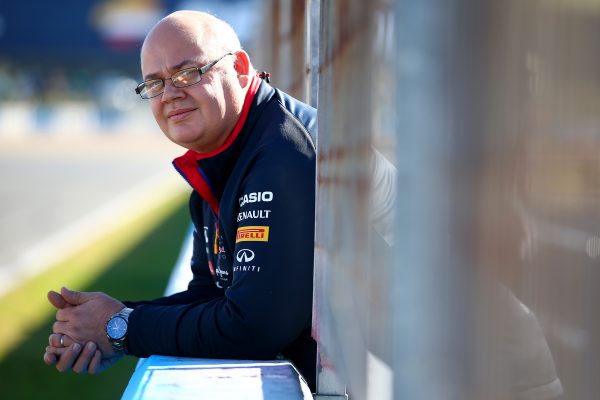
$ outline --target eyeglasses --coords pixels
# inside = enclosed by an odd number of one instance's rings
[[[164,91],[166,80],[170,80],[175,88],[184,88],[199,83],[203,75],[212,67],[225,57],[229,55],[234,55],[230,51],[216,60],[209,63],[202,67],[197,67],[187,68],[174,73],[171,77],[163,79],[153,79],[142,82],[135,88],[135,92],[143,99],[149,99],[161,95]]]

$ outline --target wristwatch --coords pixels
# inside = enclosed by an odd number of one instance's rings
[[[115,351],[127,353],[125,341],[128,330],[128,318],[133,309],[125,307],[117,313],[111,316],[111,317],[106,324],[105,329],[108,339]]]

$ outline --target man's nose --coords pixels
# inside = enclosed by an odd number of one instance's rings
[[[162,100],[165,101],[170,101],[176,98],[179,98],[184,96],[184,90],[173,85],[173,83],[171,79],[165,79],[164,84],[164,90],[162,96]]]

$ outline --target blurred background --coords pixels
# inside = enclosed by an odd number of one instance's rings
[[[600,32],[600,0],[511,0],[500,2],[473,0],[409,0],[101,1],[79,2],[67,0],[58,8],[40,1],[0,2],[0,205],[0,338],[0,392],[14,398],[59,397],[119,398],[132,371],[134,359],[94,377],[60,374],[44,365],[41,359],[53,315],[45,300],[45,291],[67,284],[79,289],[103,290],[122,298],[145,298],[161,294],[188,227],[185,184],[171,170],[169,160],[179,153],[156,128],[147,107],[131,91],[138,79],[138,50],[145,32],[158,18],[177,8],[197,8],[215,13],[235,26],[257,69],[271,71],[273,84],[319,109],[314,331],[320,348],[318,393],[325,395],[349,394],[352,399],[598,399],[600,393],[600,194]]]
[[[474,0],[309,1],[308,14],[309,64],[319,83],[309,88],[310,100],[319,107],[318,178],[316,230],[315,332],[320,348],[318,393],[347,394],[356,399],[595,399],[600,397],[600,274],[600,49],[595,40],[600,34],[600,3],[596,0],[511,0],[502,2]]]
[[[42,357],[54,312],[47,304],[46,291],[66,285],[81,290],[102,290],[118,298],[139,299],[156,297],[162,294],[188,228],[187,201],[188,186],[171,166],[171,160],[184,152],[165,138],[153,119],[147,102],[142,101],[133,91],[142,76],[139,69],[139,50],[146,33],[160,18],[177,9],[196,9],[208,11],[226,20],[235,27],[245,48],[252,47],[258,11],[253,0],[207,1],[166,1],[113,0],[48,2],[39,0],[0,1],[0,312],[4,320],[0,325],[0,397],[18,399],[49,398],[120,398],[135,364],[133,359],[98,377],[61,374],[43,364]]]

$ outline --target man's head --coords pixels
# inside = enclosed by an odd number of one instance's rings
[[[254,72],[247,54],[242,50],[236,34],[228,24],[208,14],[194,11],[179,11],[169,15],[157,23],[147,35],[141,50],[141,67],[144,80],[159,79],[164,80],[164,92],[149,100],[155,118],[161,129],[170,140],[186,148],[202,153],[211,152],[223,144],[239,118],[247,89]],[[223,57],[203,74],[199,83],[184,87],[175,87],[169,77],[184,69],[202,67]],[[195,80],[201,72],[196,73],[192,69],[190,77]],[[186,83],[185,78],[176,85],[181,86]],[[233,53],[224,57],[228,53]]]

